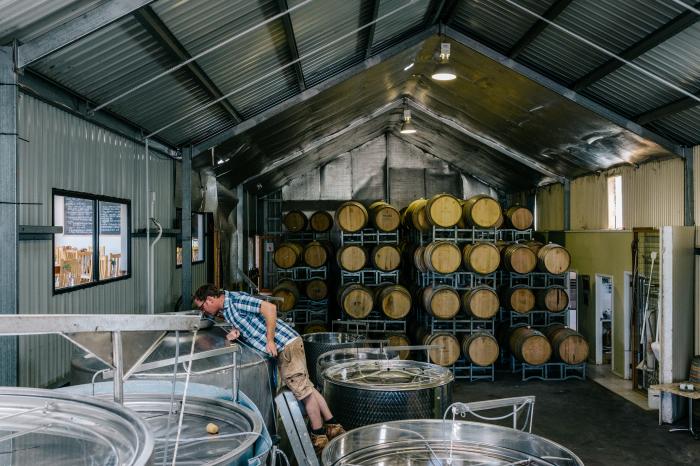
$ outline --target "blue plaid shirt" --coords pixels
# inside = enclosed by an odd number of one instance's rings
[[[246,293],[225,291],[223,314],[226,320],[234,326],[239,329],[243,341],[261,352],[266,352],[267,332],[265,318],[260,312],[262,300]],[[300,336],[293,328],[286,323],[277,319],[275,333],[275,343],[280,352],[288,342]]]

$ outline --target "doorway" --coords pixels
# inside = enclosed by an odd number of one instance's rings
[[[595,363],[598,365],[611,365],[612,370],[613,358],[613,348],[614,342],[613,327],[614,299],[614,283],[612,275],[596,274],[595,276],[596,328],[595,332],[596,338],[596,352]]]

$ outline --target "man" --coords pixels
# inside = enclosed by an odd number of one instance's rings
[[[254,297],[246,293],[221,290],[210,284],[206,284],[198,288],[193,299],[195,306],[208,315],[213,316],[221,314],[234,327],[227,335],[227,340],[232,341],[240,338],[255,349],[277,358],[281,377],[285,384],[292,392],[297,400],[303,401],[311,426],[311,439],[317,454],[325,447],[329,440],[345,432],[343,428],[334,418],[324,398],[314,387],[309,378],[302,339],[292,327],[277,319],[276,306],[271,303]]]

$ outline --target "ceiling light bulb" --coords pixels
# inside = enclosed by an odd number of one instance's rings
[[[456,79],[456,73],[453,67],[448,63],[439,63],[436,67],[432,75],[431,74],[432,79],[440,81],[447,81]]]
[[[400,133],[403,134],[415,134],[417,131],[415,127],[412,122],[409,120],[403,123],[401,127]]]
[[[414,66],[414,62],[409,63],[407,66],[405,66],[403,70],[406,71],[407,71],[413,67]]]
[[[403,122],[400,131],[401,134],[413,134],[417,132],[417,131],[411,120],[411,114],[409,109],[404,109]]]
[[[450,50],[450,43],[442,42],[441,46],[439,59],[439,63],[436,67],[432,75],[431,74],[432,79],[440,81],[447,81],[456,79],[456,70],[449,64]]]

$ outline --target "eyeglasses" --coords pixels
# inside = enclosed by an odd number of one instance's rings
[[[199,311],[204,312],[204,307],[206,303],[206,300],[205,300],[201,302],[201,303],[197,308]]]

